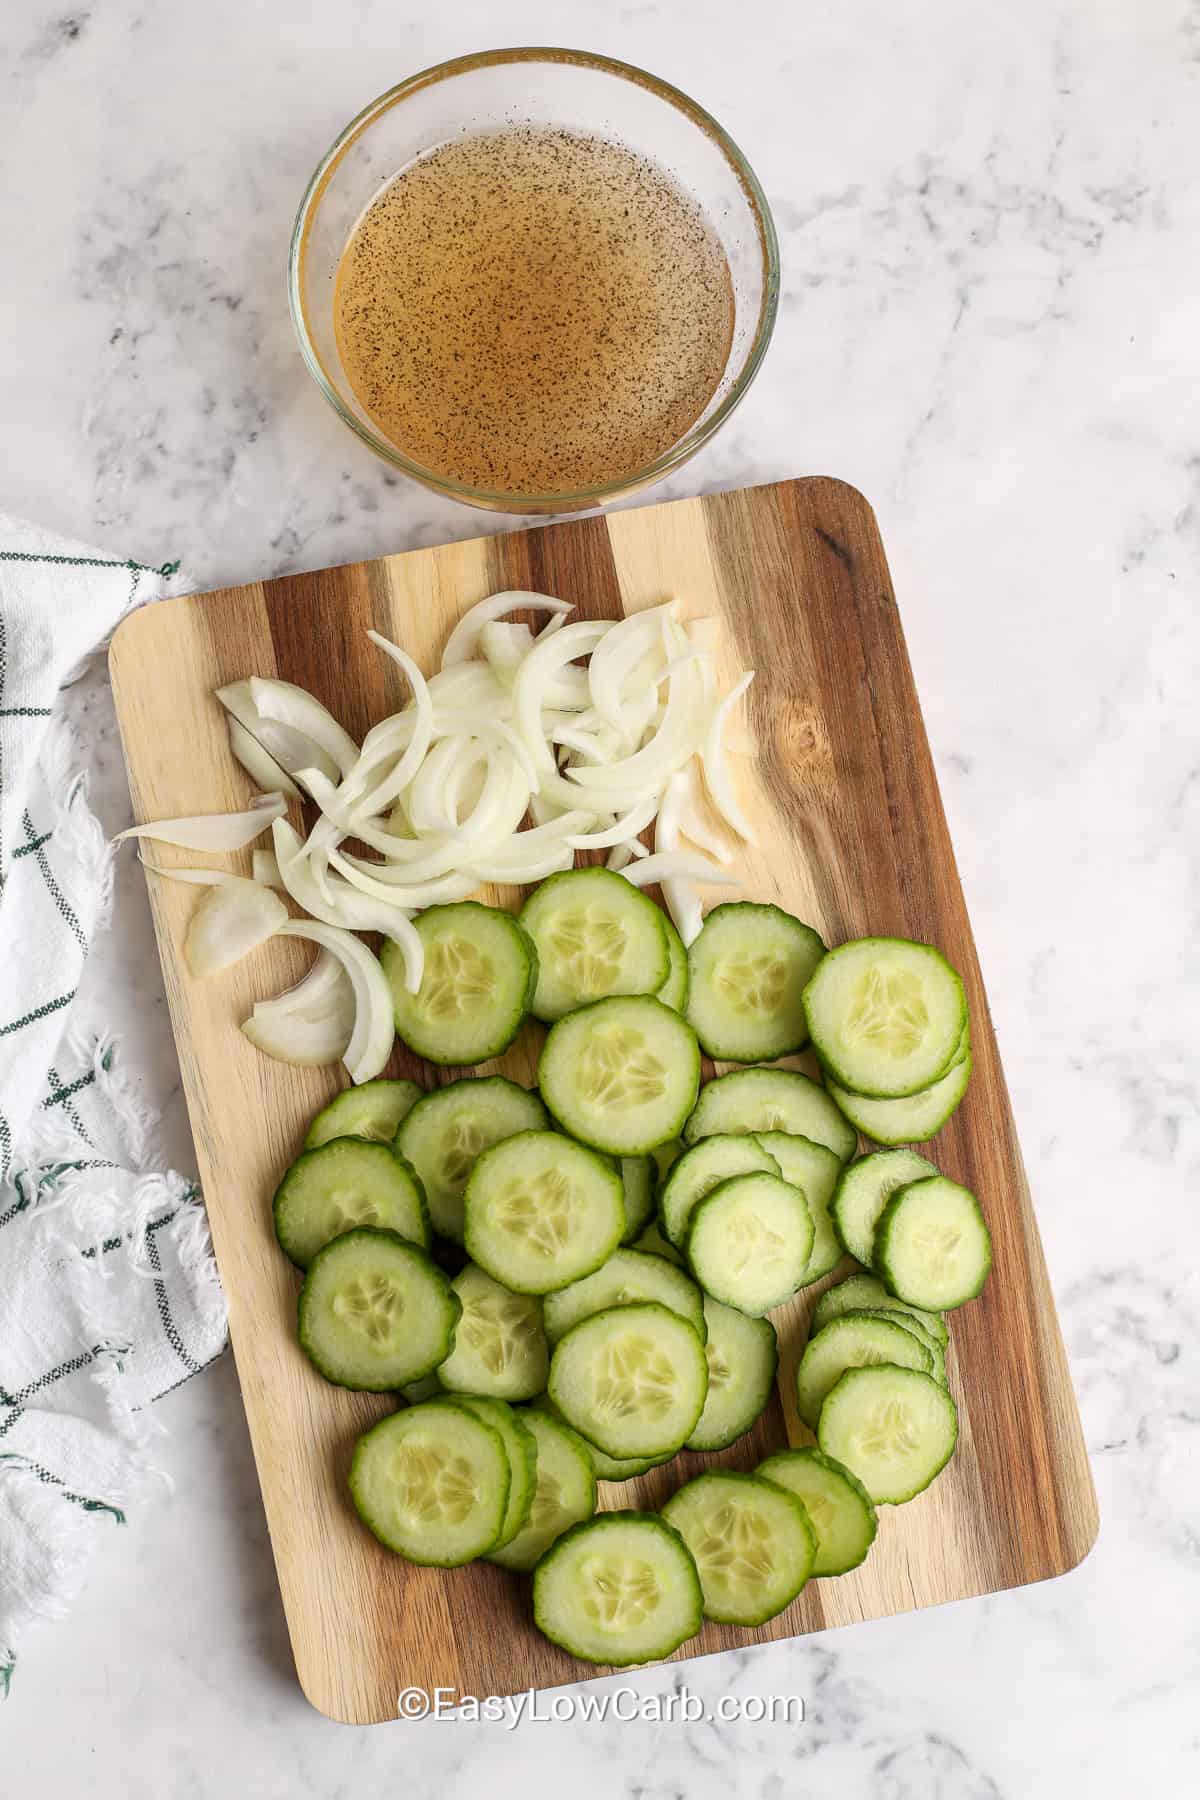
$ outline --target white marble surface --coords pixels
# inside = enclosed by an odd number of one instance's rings
[[[198,586],[238,580],[474,533],[481,519],[397,482],[341,429],[303,373],[286,318],[281,275],[292,212],[311,167],[337,128],[380,87],[427,62],[490,42],[573,41],[645,62],[700,97],[743,142],[775,205],[787,271],[780,326],[763,376],[729,429],[667,493],[808,472],[835,472],[862,487],[880,513],[1008,1070],[1092,1451],[1103,1522],[1099,1547],[1077,1573],[1054,1584],[690,1667],[694,1691],[803,1695],[804,1725],[424,1724],[346,1731],[313,1715],[295,1687],[233,1369],[227,1359],[161,1407],[173,1496],[119,1531],[72,1620],[29,1641],[0,1728],[5,1791],[200,1800],[222,1796],[535,1794],[839,1796],[877,1800],[1114,1800],[1136,1784],[1168,1800],[1200,1790],[1196,1702],[1200,1673],[1200,1402],[1197,1281],[1200,754],[1200,446],[1196,296],[1200,289],[1200,12],[1192,0],[1011,0],[1001,9],[945,0],[851,0],[825,8],[746,1],[430,7],[361,0],[332,5],[16,0],[3,10],[0,504],[149,563],[180,555]],[[175,1159],[190,1156],[141,884],[127,871],[101,998],[142,1066]],[[83,692],[107,816],[127,806],[107,695],[99,676]],[[627,1685],[662,1693],[676,1676],[650,1671]]]

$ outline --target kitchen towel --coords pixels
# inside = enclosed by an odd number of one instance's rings
[[[87,746],[74,740],[59,692],[126,611],[165,592],[178,565],[156,570],[46,540],[33,527],[0,516],[0,1694],[9,1692],[18,1638],[29,1622],[62,1615],[80,1586],[89,1560],[135,1499],[155,1484],[149,1404],[203,1368],[224,1346],[226,1320],[200,1196],[185,1176],[150,1168],[150,1118],[121,1062],[120,1046],[82,1018],[75,1001],[86,959],[102,950],[111,900],[112,851],[88,802]]]

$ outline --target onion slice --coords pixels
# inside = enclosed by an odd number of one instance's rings
[[[207,892],[197,905],[190,921],[184,944],[184,956],[192,976],[201,979],[229,967],[273,936],[288,920],[287,908],[275,893],[247,879],[232,876]]]
[[[589,653],[613,627],[612,621],[585,620],[563,628],[547,641],[537,641],[518,669],[512,691],[514,718],[517,730],[522,737],[538,770],[549,772],[553,770],[553,757],[542,725],[542,708],[548,704],[547,691],[556,675],[578,656]]]
[[[348,1050],[355,1022],[355,998],[353,984],[339,960],[326,949],[321,949],[308,973],[293,989],[258,1003],[240,1029],[265,1054],[297,1066],[329,1066],[341,1060]]]
[[[204,886],[216,886],[236,878],[230,871],[214,868],[178,866],[170,867],[154,863],[139,852],[138,860],[149,873],[184,884]]]
[[[355,1085],[377,1078],[387,1064],[395,1037],[391,989],[379,962],[359,939],[349,931],[308,920],[289,919],[279,927],[279,934],[312,941],[338,958],[353,986],[355,1006],[354,1028],[343,1059]]]
[[[337,763],[310,737],[280,722],[260,715],[252,697],[250,680],[240,680],[215,690],[216,697],[232,718],[289,777],[299,768],[318,766],[332,779],[338,779],[340,772]]]
[[[668,782],[655,824],[655,854],[671,854],[679,851],[680,819],[681,809],[692,782],[692,766],[690,762],[684,769],[676,772]],[[703,919],[701,905],[693,885],[675,876],[666,876],[662,883],[663,897],[681,940],[686,948],[690,948],[702,929]]]
[[[457,664],[474,660],[478,653],[479,634],[484,626],[500,619],[517,610],[539,611],[562,616],[573,610],[572,604],[542,594],[517,590],[510,590],[490,596],[472,606],[457,623],[446,642],[441,661],[442,670]]]
[[[287,771],[252,733],[231,715],[228,720],[229,743],[232,754],[263,793],[278,792],[291,798],[300,799],[302,794]]]
[[[118,843],[130,838],[148,838],[182,848],[216,852],[234,851],[248,846],[286,813],[286,801],[281,793],[269,793],[262,796],[245,811],[218,814],[186,816],[173,819],[148,822],[130,827],[117,834],[113,842]]]
[[[719,703],[712,717],[701,752],[701,757],[706,785],[717,811],[729,826],[748,844],[756,847],[758,840],[753,827],[740,806],[728,770],[723,747],[723,734],[729,714],[754,679],[754,671],[747,671],[734,685]]]
[[[280,722],[307,737],[332,759],[343,776],[348,775],[359,758],[359,747],[323,704],[306,690],[294,684],[274,678],[252,676],[249,680],[250,698],[260,718]]]
[[[257,848],[252,851],[252,879],[261,885],[284,892],[277,858],[273,851]]]
[[[642,887],[672,879],[678,879],[720,885],[741,886],[740,882],[717,864],[697,855],[677,851],[656,853],[635,861],[621,872],[635,886]]]

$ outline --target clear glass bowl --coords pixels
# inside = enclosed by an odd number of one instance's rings
[[[347,425],[381,457],[431,489],[480,508],[517,513],[566,513],[601,505],[659,480],[690,458],[722,425],[746,393],[769,344],[777,309],[779,274],[777,237],[763,191],[742,153],[716,122],[683,93],[644,71],[603,56],[550,48],[517,48],[469,55],[431,68],[386,91],[345,128],[315,171],[299,209],[289,255],[289,303],[305,362],[321,390]],[[731,348],[723,377],[704,411],[683,437],[652,462],[596,487],[572,492],[504,493],[464,486],[414,462],[382,435],[359,403],[343,370],[335,338],[333,304],[336,271],[349,234],[376,193],[412,160],[463,132],[492,130],[518,123],[553,125],[616,139],[667,169],[701,206],[723,244],[733,280],[735,315]]]

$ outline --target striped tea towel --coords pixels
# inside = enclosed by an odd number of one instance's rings
[[[90,1026],[75,998],[89,950],[108,925],[112,853],[89,806],[85,746],[75,744],[58,696],[65,681],[129,608],[162,593],[175,565],[157,571],[44,541],[33,529],[0,516],[0,1691],[7,1694],[18,1636],[33,1619],[60,1616],[80,1586],[88,1559],[150,1477],[148,1405],[220,1353],[226,1317],[198,1193],[181,1175],[148,1168],[152,1123],[121,1066],[118,1046]]]

